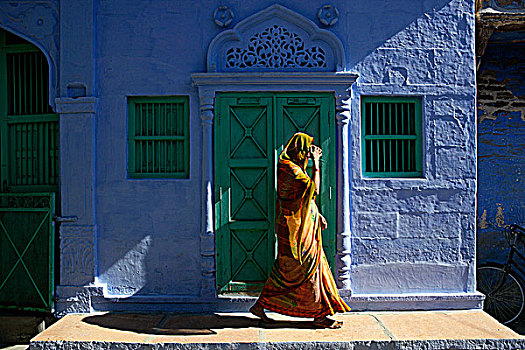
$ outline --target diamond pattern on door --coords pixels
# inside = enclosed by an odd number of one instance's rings
[[[230,129],[231,144],[230,157],[233,159],[257,157],[263,158],[267,158],[267,142],[266,138],[267,126],[266,116],[268,111],[266,107],[241,106],[236,107],[230,107],[230,116],[232,116],[230,123]]]
[[[318,131],[317,125],[313,122],[319,118],[320,107],[303,107],[305,106],[298,107],[286,106],[283,110],[284,120],[287,125],[286,129],[288,134],[292,135],[296,132],[304,132],[308,134],[312,135]]]
[[[268,234],[267,230],[260,230],[240,229],[231,231],[232,243],[231,257],[232,265],[232,280],[253,281],[259,282],[267,279],[267,267],[268,251],[267,246]]]
[[[231,191],[232,195],[231,202],[231,220],[268,220],[267,205],[266,206],[267,196],[267,169],[239,169],[235,170],[231,169]]]

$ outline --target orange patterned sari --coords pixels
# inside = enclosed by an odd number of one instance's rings
[[[301,133],[297,133],[289,140],[278,161],[277,178],[276,232],[278,241],[278,255],[268,279],[265,284],[258,301],[265,309],[292,316],[318,318],[340,312],[351,311],[339,294],[322,246],[322,239],[319,212],[315,202],[315,183],[305,172],[309,148],[313,140],[311,136]]]

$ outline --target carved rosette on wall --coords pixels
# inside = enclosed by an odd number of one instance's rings
[[[0,27],[5,29],[31,42],[40,48],[48,60],[50,72],[49,78],[50,86],[50,103],[54,108],[54,102],[58,85],[58,43],[59,39],[58,30],[58,23],[59,13],[57,0],[20,0],[16,1],[0,1]]]
[[[237,47],[233,47],[227,50],[226,55],[226,68],[323,68],[327,67],[325,50],[318,46],[314,46],[306,48],[303,40],[298,34],[294,33],[279,25],[274,25],[254,35],[249,40],[248,48],[244,49]]]

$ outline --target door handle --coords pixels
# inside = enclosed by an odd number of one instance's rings
[[[78,217],[76,216],[54,216],[53,219],[54,222],[61,223],[65,222],[66,223],[70,222],[74,222],[78,221]]]

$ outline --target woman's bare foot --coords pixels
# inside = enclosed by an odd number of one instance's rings
[[[320,318],[315,318],[313,322],[314,326],[321,328],[336,329],[338,329],[342,327],[343,323],[342,321],[339,321],[331,319],[325,316],[326,317]]]
[[[268,323],[272,323],[274,320],[268,317],[265,313],[264,309],[261,304],[255,303],[249,310],[252,314],[260,318],[263,322]]]

